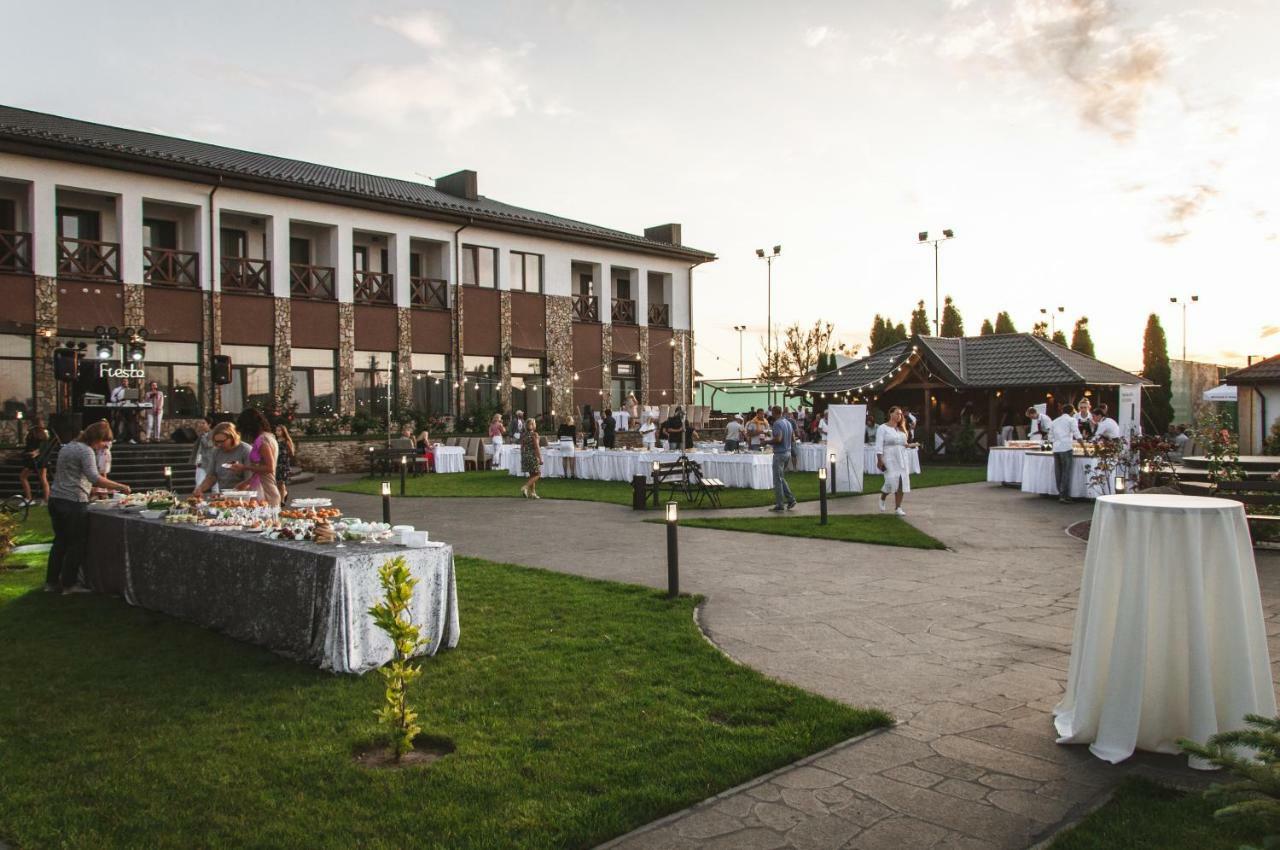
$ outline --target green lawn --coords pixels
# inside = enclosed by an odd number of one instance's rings
[[[826,526],[820,525],[817,517],[788,515],[760,517],[697,517],[681,519],[679,525],[690,527],[864,543],[925,549],[946,549],[945,544],[917,529],[896,515],[863,514],[859,515],[831,515]],[[657,518],[649,522],[662,522]]]
[[[504,471],[483,471],[441,475],[424,475],[407,480],[406,495],[416,497],[496,497],[519,498],[523,479],[510,475]],[[631,505],[632,489],[630,483],[565,479],[541,479],[537,491],[543,498],[593,501]],[[985,481],[985,467],[961,466],[928,466],[912,480],[912,489]],[[726,508],[761,507],[773,504],[772,491],[729,489],[721,493],[722,506]],[[813,501],[819,498],[817,473],[792,472],[786,478],[798,501]],[[379,494],[382,477],[375,477],[330,486],[324,489],[373,495]],[[876,492],[884,483],[881,475],[866,475],[864,481],[864,492]],[[400,493],[398,479],[392,477],[392,495]],[[847,494],[836,494],[836,499]]]
[[[1112,800],[1085,818],[1081,823],[1057,837],[1050,846],[1050,850],[1233,850],[1249,842],[1260,845],[1262,832],[1258,823],[1250,821],[1216,821],[1213,817],[1215,806],[1196,794],[1187,794],[1138,778],[1129,778],[1121,784]]]
[[[47,507],[41,506],[34,506],[29,509],[28,517],[14,541],[15,546],[31,544],[52,542],[52,528]]]
[[[311,847],[586,848],[890,720],[882,712],[854,709],[765,678],[728,660],[704,640],[692,620],[693,599],[666,600],[651,590],[464,558],[457,563],[462,629],[460,646],[428,660],[413,693],[426,731],[455,741],[458,751],[424,770],[369,772],[352,765],[351,752],[374,737],[373,712],[384,689],[380,676],[336,677],[188,624],[99,596],[62,597],[41,592],[43,554],[36,568],[0,571],[0,839],[23,848],[187,848],[199,846]]]

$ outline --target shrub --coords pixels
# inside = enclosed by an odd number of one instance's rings
[[[954,460],[962,462],[969,462],[977,459],[981,452],[977,438],[977,434],[972,425],[966,421],[959,429],[951,440],[947,447],[947,454]]]
[[[1270,718],[1251,714],[1244,717],[1248,728],[1220,733],[1211,737],[1205,747],[1186,739],[1180,739],[1177,744],[1186,752],[1232,772],[1240,780],[1225,785],[1215,784],[1205,793],[1206,799],[1224,806],[1215,812],[1215,817],[1223,820],[1245,816],[1255,817],[1265,824],[1268,834],[1262,843],[1264,848],[1280,847],[1280,717]],[[1256,758],[1238,754],[1236,748],[1255,751]]]
[[[1195,425],[1196,439],[1208,464],[1208,474],[1211,482],[1241,480],[1244,476],[1238,462],[1239,457],[1238,444],[1235,435],[1229,430],[1229,420],[1212,405],[1206,405],[1199,411]]]
[[[417,724],[417,715],[408,703],[407,687],[422,674],[419,665],[409,662],[428,644],[411,620],[410,604],[417,581],[413,578],[403,557],[396,557],[385,562],[379,569],[379,580],[385,595],[383,601],[369,610],[377,626],[391,638],[394,648],[393,660],[379,670],[386,683],[383,705],[376,712],[377,717],[390,734],[396,761],[413,749],[413,741],[422,730]]]
[[[8,556],[13,551],[15,539],[19,530],[19,523],[13,515],[6,513],[0,513],[0,567],[2,567]]]
[[[1272,426],[1264,446],[1264,453],[1270,455],[1280,455],[1280,418]]]

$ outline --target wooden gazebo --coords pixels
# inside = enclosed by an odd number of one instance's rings
[[[819,410],[829,403],[867,403],[879,420],[890,406],[899,405],[917,416],[917,439],[930,451],[942,452],[966,424],[974,429],[981,449],[996,445],[996,437],[1003,425],[1026,428],[1026,407],[1045,402],[1052,416],[1061,404],[1089,397],[1093,404],[1105,403],[1113,413],[1119,408],[1119,386],[1152,383],[1122,369],[1028,333],[955,338],[916,336],[882,349],[838,369],[822,373],[793,387],[792,394],[809,398]]]

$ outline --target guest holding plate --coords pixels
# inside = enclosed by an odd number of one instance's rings
[[[210,437],[213,447],[209,466],[205,475],[199,482],[193,492],[194,496],[201,497],[207,492],[219,492],[237,489],[249,476],[243,464],[249,460],[250,447],[242,441],[235,425],[229,422],[223,422],[213,427]]]

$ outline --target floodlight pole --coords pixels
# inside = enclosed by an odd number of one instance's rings
[[[917,236],[917,244],[932,244],[935,252],[935,336],[941,336],[940,331],[940,287],[939,283],[940,277],[939,243],[954,238],[954,232],[949,228],[943,230],[943,236],[937,239],[929,240],[927,231],[920,231]]]
[[[771,270],[773,261],[780,253],[780,245],[774,245],[771,253],[766,253],[764,249],[757,249],[756,254],[758,258],[766,259],[767,265],[767,317],[766,340],[766,378],[768,382],[768,407],[773,408],[773,381],[774,364],[772,360],[772,321],[771,316],[772,300]]]

